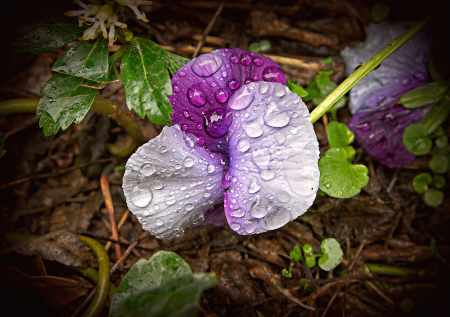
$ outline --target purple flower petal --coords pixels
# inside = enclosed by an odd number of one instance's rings
[[[228,130],[225,121],[225,116],[229,98],[234,94],[237,89],[246,83],[261,80],[286,84],[286,79],[284,74],[276,63],[269,58],[238,48],[216,50],[208,54],[203,54],[189,62],[185,67],[180,68],[172,79],[173,95],[169,96],[173,109],[172,119],[174,124],[180,124],[182,130],[195,135],[200,138],[200,142],[210,151],[222,153],[228,153],[229,149],[226,135]]]
[[[126,170],[123,180],[123,189],[130,211],[137,217],[143,228],[159,238],[170,238],[183,235],[185,227],[191,224],[198,224],[203,221],[205,213],[216,204],[222,201],[224,192],[221,188],[221,182],[227,159],[221,155],[213,153],[195,144],[197,138],[191,134],[185,134],[178,125],[170,127],[164,127],[160,135],[142,146],[131,156],[126,165]]]
[[[397,99],[391,99],[391,100],[375,109],[370,109],[362,110],[352,116],[347,126],[355,133],[356,140],[365,151],[382,164],[391,168],[398,168],[411,163],[415,159],[415,155],[409,152],[404,145],[402,139],[403,133],[406,127],[412,123],[418,123],[429,109],[429,107],[416,109],[406,109],[402,106],[397,104]]]
[[[240,234],[245,235],[259,233],[279,228],[304,213],[314,200],[319,183],[319,171],[318,167],[319,151],[317,139],[310,118],[309,111],[298,95],[292,92],[285,86],[278,83],[262,82],[255,82],[242,87],[230,98],[229,109],[231,118],[228,135],[230,147],[230,166],[221,187],[228,189],[225,194],[225,212],[231,228]]]
[[[400,98],[401,95],[412,89],[426,84],[428,79],[427,70],[428,58],[430,46],[430,40],[422,31],[405,44],[385,60],[382,63],[379,69],[373,71],[352,88],[350,92],[350,108],[353,113],[357,113],[361,109],[373,109],[381,102],[387,98]],[[365,42],[360,47],[354,48],[346,47],[341,53],[346,64],[348,76],[350,76],[354,69],[358,66],[364,63],[407,29],[406,27],[398,24],[378,23],[380,24],[370,24],[368,28],[368,36]]]

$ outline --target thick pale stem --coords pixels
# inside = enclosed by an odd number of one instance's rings
[[[314,123],[354,86],[368,74],[384,61],[388,57],[398,49],[410,39],[414,37],[417,33],[423,29],[432,16],[434,12],[433,12],[428,15],[416,23],[402,34],[396,39],[392,41],[383,49],[355,71],[345,80],[330,94],[311,112],[311,121]]]

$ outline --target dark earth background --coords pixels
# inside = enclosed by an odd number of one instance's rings
[[[125,261],[125,266],[110,278],[117,286],[123,274],[140,258],[148,258],[159,249],[176,252],[187,261],[194,272],[216,272],[218,280],[217,287],[206,291],[201,298],[199,316],[257,316],[257,310],[268,316],[323,316],[328,304],[327,316],[449,316],[450,207],[448,173],[444,204],[437,208],[427,207],[410,185],[414,176],[427,170],[429,156],[425,156],[398,170],[383,167],[357,148],[358,162],[369,167],[370,181],[360,194],[350,199],[337,199],[320,195],[306,214],[277,230],[253,236],[239,236],[227,226],[221,227],[210,225],[188,229],[181,239],[170,241],[148,237],[141,241]],[[52,243],[41,245],[40,258],[4,252],[0,256],[0,316],[71,316],[87,295],[60,307],[44,300],[62,291],[51,287],[45,294],[34,291],[22,283],[19,277],[12,277],[1,265],[12,265],[31,276],[47,275],[75,279],[76,271],[49,259],[48,253],[59,252],[60,256],[69,258],[76,252],[78,264],[96,266],[95,257],[89,251],[78,252],[70,241],[67,231],[90,236],[105,244],[111,235],[111,226],[100,188],[100,174],[112,161],[115,165],[124,164],[127,158],[113,158],[106,148],[107,143],[126,142],[123,129],[107,116],[89,113],[83,122],[53,136],[45,137],[38,125],[38,117],[29,114],[0,117],[0,131],[7,133],[5,156],[0,159],[0,231],[42,235],[55,231],[59,235],[48,238]],[[333,81],[340,83],[345,77],[345,67],[339,53],[346,45],[356,45],[365,39],[367,26],[372,20],[370,9],[379,2],[390,7],[389,22],[415,22],[437,5],[439,1],[361,1],[341,0],[270,1],[229,0],[212,28],[204,48],[238,47],[245,48],[252,42],[267,38],[273,46],[268,53],[317,63],[328,56],[335,61]],[[157,1],[142,8],[150,22],[146,23],[136,19],[130,10],[125,10],[124,21],[135,35],[150,39],[190,59],[193,49],[222,1]],[[51,66],[67,49],[67,45],[60,49],[38,55],[27,53],[13,53],[4,48],[0,49],[0,101],[15,98],[40,98],[40,87],[52,76]],[[344,251],[344,262],[329,274],[316,267],[311,269],[301,262],[294,266],[292,279],[283,278],[279,272],[290,265],[289,253],[295,245],[310,244],[320,253],[320,241],[329,237],[337,238]],[[442,13],[428,28],[440,45],[435,45],[437,68],[448,75],[448,10]],[[127,210],[121,186],[123,171],[113,171],[108,178],[118,224]],[[377,263],[415,269],[407,276],[363,275],[363,263]],[[129,214],[119,232],[122,251],[143,232],[134,216]],[[121,82],[114,82],[99,91],[98,97],[106,98],[126,110],[125,91]],[[289,80],[296,80],[304,86],[318,74],[316,70],[281,64]],[[155,137],[163,128],[135,115],[147,141]],[[322,154],[329,148],[323,122],[319,121],[314,125]],[[315,313],[305,310],[280,292],[280,288],[287,288],[294,297],[317,309]],[[430,241],[435,237],[437,249],[447,263],[440,262],[431,252]],[[351,115],[345,106],[337,112],[339,121],[346,123]],[[74,294],[89,292],[87,286],[81,282],[75,287],[66,287]],[[1,16],[15,15],[20,19],[20,12],[10,12],[3,2],[0,7]],[[308,287],[300,285],[300,278],[309,278],[313,282]],[[5,250],[8,246],[6,240],[0,237],[0,249]],[[113,247],[108,251],[112,262],[117,260]],[[352,266],[347,277],[341,277],[341,271]],[[450,132],[448,121],[444,126],[446,133]],[[107,316],[108,306],[101,314]],[[374,290],[369,284],[380,286]]]

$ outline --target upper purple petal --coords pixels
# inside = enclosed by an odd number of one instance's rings
[[[406,109],[402,106],[397,104],[397,99],[392,99],[375,109],[370,109],[362,110],[353,115],[348,124],[349,129],[353,131],[356,139],[365,152],[371,155],[374,159],[382,164],[391,168],[398,168],[411,163],[415,159],[415,155],[409,152],[404,145],[402,140],[403,132],[409,124],[418,123],[423,117],[429,109],[429,107],[416,109]]]
[[[196,145],[196,137],[191,134],[185,134],[178,125],[169,127],[164,127],[160,135],[142,146],[131,156],[126,165],[126,170],[123,179],[123,189],[129,210],[137,217],[143,228],[159,238],[170,238],[182,235],[186,227],[192,224],[196,225],[202,222],[206,213],[218,203],[222,202],[224,192],[221,188],[221,182],[227,161],[223,156],[209,151],[200,146]]]
[[[428,80],[427,69],[430,44],[430,40],[422,31],[406,43],[384,61],[382,63],[379,69],[373,71],[352,88],[350,92],[350,108],[353,113],[357,113],[360,109],[373,108],[377,107],[381,102],[387,98],[400,98],[401,95],[412,89],[426,84]],[[368,28],[368,36],[365,42],[359,47],[354,48],[346,47],[341,53],[345,61],[348,75],[349,77],[357,66],[361,65],[366,62],[393,40],[403,33],[408,28],[398,24],[379,23],[377,24],[370,24]]]
[[[319,182],[319,171],[318,167],[319,151],[317,139],[310,118],[309,111],[298,95],[292,92],[283,84],[267,82],[255,82],[242,87],[229,99],[230,122],[228,135],[230,147],[230,164],[221,188],[228,189],[225,194],[225,212],[231,228],[240,234],[254,234],[276,229],[303,214],[314,201]]]
[[[286,85],[286,79],[284,74],[277,64],[269,58],[238,48],[231,49],[219,49],[207,54],[201,55],[191,61],[184,67],[180,68],[172,79],[173,95],[168,96],[173,108],[172,120],[174,124],[180,124],[182,130],[195,135],[199,138],[199,144],[214,152],[229,153],[228,143],[226,139],[228,130],[225,116],[229,98],[233,95],[238,88],[247,83],[258,81],[278,82]]]

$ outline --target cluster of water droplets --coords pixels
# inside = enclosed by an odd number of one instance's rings
[[[241,87],[229,100],[229,114],[232,118],[228,127],[228,136],[230,147],[230,164],[221,188],[230,188],[225,194],[225,211],[231,228],[241,234],[253,234],[279,228],[304,213],[314,200],[318,188],[319,178],[318,162],[319,154],[318,142],[313,129],[307,107],[295,93],[290,92],[287,87],[278,83],[257,82]]]
[[[197,138],[191,134],[185,134],[179,125],[165,127],[159,136],[139,148],[128,160],[123,181],[123,188],[127,201],[127,205],[145,229],[159,238],[166,238],[181,237],[187,226],[201,224],[204,218],[204,214],[217,203],[222,201],[224,192],[221,188],[221,183],[226,161],[221,155],[210,152],[196,144]]]

